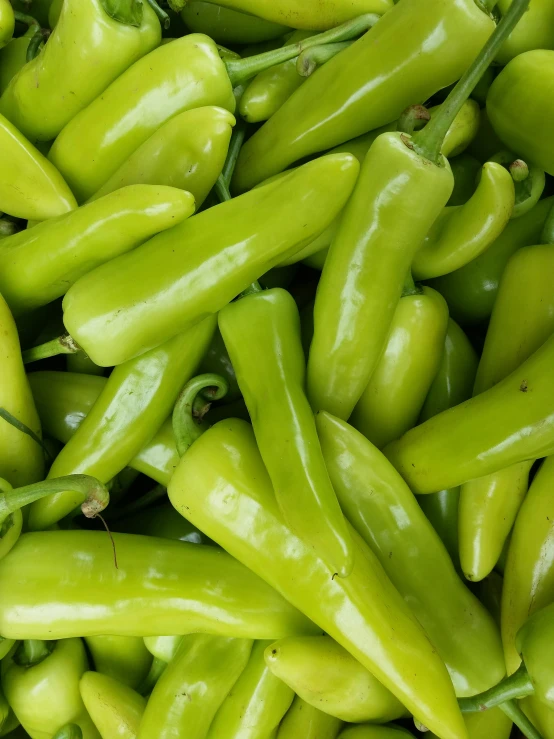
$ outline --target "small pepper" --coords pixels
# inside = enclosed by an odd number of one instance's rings
[[[210,2],[202,0],[189,0],[181,12],[181,17],[191,32],[206,34],[219,44],[229,45],[242,44],[254,44],[279,38],[290,30],[287,26],[269,21],[249,12],[245,13]]]
[[[246,666],[252,649],[252,641],[248,639],[234,639],[203,634],[192,634],[184,637],[174,658],[158,681],[148,701],[136,739],[163,739],[170,736],[182,736],[186,731],[187,739],[204,739],[216,713]]]
[[[407,711],[397,699],[367,670],[339,644],[327,636],[289,637],[269,645],[265,653],[266,663],[273,674],[293,689],[295,693],[310,705],[343,721],[356,722],[370,721],[380,723],[407,716]]]
[[[87,710],[102,739],[136,739],[146,704],[146,700],[133,689],[109,676],[95,672],[86,671],[82,676],[79,683],[79,687],[82,699]]]
[[[532,0],[529,9],[504,43],[496,59],[499,64],[505,65],[513,58],[527,51],[534,49],[554,49],[554,7],[549,0]],[[503,15],[507,10],[512,0],[498,0],[496,7]]]
[[[141,637],[95,635],[85,637],[85,641],[91,655],[95,671],[129,687],[135,689],[142,683],[149,671],[152,661],[152,656],[145,646],[144,641]]]
[[[297,739],[301,737],[305,739],[336,739],[343,724],[340,720],[327,714],[308,704],[297,696],[282,722],[276,734],[272,739]]]
[[[35,59],[26,64],[12,80],[0,99],[0,110],[28,139],[47,141],[54,139],[69,121],[99,95],[129,66],[160,43],[162,31],[155,13],[149,4],[134,0],[123,5],[115,0],[64,0],[59,20],[47,43]]]

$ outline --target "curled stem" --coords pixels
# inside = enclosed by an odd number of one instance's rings
[[[463,713],[477,712],[489,709],[509,701],[534,694],[534,687],[523,662],[518,670],[498,684],[480,694],[470,697],[460,698],[458,701],[460,708]]]
[[[52,340],[38,346],[26,350],[22,352],[22,356],[24,364],[28,364],[39,360],[63,354],[72,354],[78,352],[81,348],[70,335],[66,333]]]
[[[315,46],[304,51],[297,57],[296,68],[299,75],[303,77],[309,77],[318,68],[342,51],[350,46],[354,42],[351,40]]]
[[[15,10],[14,15],[16,21],[22,23],[28,27],[28,31],[34,31],[36,34],[40,29],[41,27],[38,21],[33,17],[27,14]]]
[[[31,38],[28,45],[26,55],[26,61],[29,62],[33,60],[41,51],[50,34],[48,29],[39,28]]]
[[[416,129],[421,127],[421,122],[428,122],[431,118],[430,112],[423,105],[415,104],[410,106],[402,113],[397,122],[397,130],[411,135]]]
[[[183,388],[175,405],[172,418],[173,428],[178,453],[181,457],[202,434],[207,428],[202,422],[198,422],[194,415],[195,402],[199,394],[209,401],[218,400],[224,397],[228,390],[228,381],[220,375],[209,373],[192,378]]]
[[[527,739],[542,739],[541,735],[516,702],[512,701],[507,701],[498,707],[504,712],[520,730]]]

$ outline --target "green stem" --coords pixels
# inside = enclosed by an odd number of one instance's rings
[[[31,429],[4,408],[0,407],[0,417],[19,431],[27,435],[31,438],[42,448],[46,455],[47,459],[53,459],[50,451],[41,438]]]
[[[228,384],[226,379],[213,373],[199,375],[190,380],[181,391],[174,408],[172,420],[178,455],[183,456],[188,449],[202,434],[206,429],[206,425],[197,421],[194,416],[194,407],[197,396],[201,395],[210,400],[218,400],[225,396],[228,390]]]
[[[413,295],[418,295],[422,293],[421,288],[414,282],[412,274],[411,269],[407,273],[405,280],[402,293],[402,297],[405,297]]]
[[[297,57],[307,49],[321,45],[355,39],[367,31],[381,18],[377,14],[365,14],[332,29],[305,39],[295,44],[287,45],[274,50],[250,57],[238,60],[224,60],[227,71],[233,87],[234,87],[268,68]]]
[[[245,124],[240,120],[236,125],[232,134],[226,159],[221,175],[228,187],[232,178],[240,150],[244,141],[246,130]]]
[[[48,38],[50,34],[50,30],[39,28],[38,31],[32,36],[29,42],[26,53],[26,62],[32,61],[40,52],[45,42]]]
[[[105,485],[90,475],[76,474],[57,478],[53,478],[8,491],[0,493],[0,526],[12,513],[37,500],[54,493],[70,491],[82,494],[83,500],[81,511],[88,518],[92,518],[105,509],[109,502],[109,493]]]
[[[109,519],[110,522],[119,520],[136,513],[148,507],[162,498],[166,496],[167,492],[166,487],[160,484],[158,484],[145,494],[136,500],[127,505],[115,510],[113,515]]]
[[[22,23],[28,27],[28,30],[33,30],[36,34],[40,29],[41,27],[39,23],[36,19],[29,15],[15,10],[14,15],[16,21]]]
[[[80,347],[70,335],[66,333],[52,340],[38,346],[26,350],[22,352],[22,356],[24,364],[28,364],[39,360],[63,354],[73,354],[80,350]]]
[[[214,186],[214,191],[220,202],[224,202],[228,201],[232,199],[227,182],[225,180],[222,174],[220,174]]]
[[[530,0],[513,0],[507,12],[503,17],[480,53],[453,89],[424,129],[413,136],[413,143],[415,151],[435,164],[439,164],[441,159],[441,148],[445,137],[454,119],[488,67],[494,60],[502,44],[512,31],[529,6]]]
[[[303,77],[309,77],[318,68],[342,51],[352,45],[353,40],[315,46],[299,54],[296,64],[296,68],[299,75]]]
[[[513,701],[507,701],[498,707],[504,712],[520,730],[527,739],[543,739],[540,733],[524,713],[520,707]]]
[[[16,650],[13,656],[13,661],[19,666],[30,667],[38,664],[48,657],[54,650],[56,643],[52,641],[34,640],[23,640]]]
[[[499,705],[507,701],[521,698],[534,693],[534,687],[523,662],[519,669],[514,673],[495,686],[480,694],[465,698],[460,698],[458,702],[462,712],[476,712],[488,709]]]
[[[240,293],[240,298],[246,297],[246,296],[258,293],[263,292],[263,289],[259,282],[256,280],[247,287],[244,291]]]
[[[159,5],[155,0],[145,0],[155,12],[162,26],[162,28],[166,30],[169,29],[171,21],[169,16]]]
[[[168,664],[158,658],[154,658],[148,674],[143,681],[141,685],[137,688],[137,692],[141,695],[148,695],[152,691],[158,680],[165,670]]]
[[[476,4],[485,12],[490,15],[496,6],[499,0],[476,0]]]
[[[431,119],[431,115],[427,109],[423,105],[415,104],[410,106],[402,113],[397,122],[397,130],[411,135],[416,129],[422,127],[418,125],[421,121],[427,122]]]

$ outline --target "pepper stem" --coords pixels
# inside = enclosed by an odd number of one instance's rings
[[[494,60],[502,44],[512,31],[528,7],[531,0],[513,0],[507,12],[502,18],[495,30],[477,57],[456,85],[422,132],[415,134],[412,139],[415,151],[435,164],[440,163],[442,145],[448,130],[462,106],[473,90],[488,67]]]
[[[422,121],[427,122],[431,119],[431,113],[422,105],[416,104],[408,107],[401,115],[397,122],[397,130],[411,135],[416,129],[422,127],[417,124]]]
[[[487,14],[491,14],[498,2],[498,0],[476,0],[476,4]]]
[[[33,17],[27,14],[15,10],[14,15],[16,21],[22,23],[28,27],[28,30],[33,30],[35,33],[39,31],[41,27],[38,21]]]
[[[422,292],[421,288],[416,285],[413,279],[412,273],[410,268],[407,274],[405,280],[402,293],[402,297],[405,297],[413,295],[418,295]]]
[[[12,659],[19,666],[31,667],[38,664],[48,657],[54,650],[56,643],[51,641],[35,640],[23,640],[14,653]]]
[[[97,479],[88,475],[76,474],[62,477],[49,479],[29,485],[4,492],[0,492],[0,528],[3,523],[12,513],[37,500],[57,492],[72,491],[83,495],[83,502],[81,506],[82,513],[88,518],[92,518],[105,509],[109,502],[109,493],[107,487]]]
[[[210,401],[222,399],[228,391],[228,383],[226,379],[219,375],[212,373],[207,373],[193,378],[185,385],[178,398],[173,411],[172,421],[178,454],[182,456],[207,428],[206,424],[202,423],[202,419],[207,409],[203,408],[202,417],[199,423],[195,415],[195,402],[198,396],[202,396]]]
[[[235,127],[232,134],[225,163],[221,172],[214,186],[214,191],[220,202],[224,202],[232,199],[230,191],[230,184],[234,171],[240,150],[244,140],[246,130],[243,122],[238,122]]]
[[[43,29],[39,27],[35,34],[31,38],[28,44],[26,54],[26,62],[32,61],[40,52],[45,42],[48,38],[51,32],[47,29]]]
[[[523,662],[518,670],[495,686],[484,692],[474,696],[459,699],[458,701],[461,711],[465,713],[476,712],[488,709],[499,705],[508,701],[521,698],[530,695],[534,694],[534,687]]]
[[[147,4],[153,9],[157,16],[163,29],[167,30],[170,26],[171,20],[169,16],[160,6],[155,0],[146,0]]]
[[[520,730],[527,739],[542,739],[541,735],[519,706],[513,701],[507,701],[499,706],[499,707],[512,721]]]
[[[287,45],[274,50],[239,60],[223,59],[233,88],[262,71],[281,63],[296,58],[307,49],[314,47],[332,43],[353,40],[369,30],[381,17],[376,14],[365,14],[332,29],[305,39],[295,44]]]
[[[256,280],[247,287],[244,291],[240,293],[239,298],[242,298],[252,294],[263,292],[263,289],[259,282]]]
[[[62,354],[73,354],[79,351],[81,348],[70,335],[66,333],[52,340],[38,346],[26,350],[22,352],[23,363],[28,364],[33,362]]]
[[[141,685],[137,688],[137,692],[141,695],[147,695],[151,693],[158,680],[165,670],[167,666],[167,663],[156,657],[152,661],[148,675],[144,679]]]
[[[339,53],[350,46],[354,42],[352,40],[315,46],[302,52],[298,57],[296,65],[296,69],[299,75],[303,77],[308,77],[320,66],[324,64]]]
[[[69,724],[59,729],[55,734],[52,739],[83,739],[82,729],[76,724]]]

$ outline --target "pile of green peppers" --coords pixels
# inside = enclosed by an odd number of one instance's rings
[[[0,737],[49,739],[554,739],[554,136],[554,0],[85,0],[0,0],[0,535]]]

